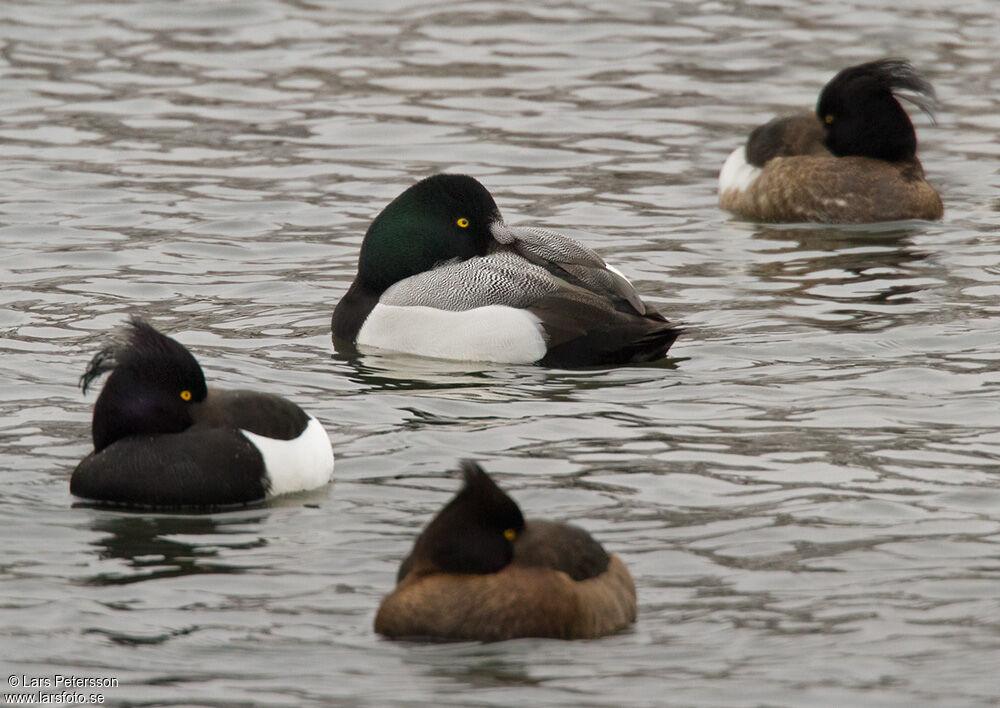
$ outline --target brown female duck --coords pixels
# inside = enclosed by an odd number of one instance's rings
[[[863,223],[910,219],[939,219],[944,212],[939,194],[926,182],[922,166],[916,155],[917,142],[913,125],[894,93],[901,88],[917,95],[902,95],[926,112],[934,97],[933,87],[903,59],[883,59],[843,69],[826,85],[820,95],[815,113],[780,117],[755,129],[744,146],[736,149],[725,162],[719,177],[720,207],[752,220],[781,222]]]
[[[636,620],[636,596],[632,578],[620,558],[608,552],[584,530],[567,524],[542,521],[525,521],[519,508],[476,463],[463,462],[464,486],[419,535],[410,554],[401,564],[395,590],[382,601],[375,620],[375,631],[391,638],[498,641],[520,637],[591,638],[620,630]]]

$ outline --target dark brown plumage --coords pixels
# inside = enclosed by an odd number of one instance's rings
[[[391,638],[497,641],[520,637],[591,638],[618,631],[636,620],[636,597],[633,581],[625,565],[613,554],[609,554],[584,530],[567,524],[542,521],[523,521],[515,503],[474,463],[465,462],[465,486],[418,537],[412,554],[403,562],[397,587],[383,600],[375,620],[375,631]],[[439,553],[438,546],[447,546],[447,554]],[[446,558],[449,567],[443,569],[441,559]]]
[[[720,196],[720,207],[746,217],[761,221],[778,222],[865,223],[911,219],[940,219],[943,213],[943,206],[939,195],[925,180],[922,168],[918,160],[902,163],[891,163],[858,156],[836,157],[830,154],[775,158],[769,161],[751,187],[743,192],[728,191]]]
[[[862,223],[910,219],[940,219],[944,208],[938,193],[926,182],[922,166],[916,155],[916,135],[894,92],[902,88],[928,97],[910,99],[926,111],[934,91],[904,60],[885,59],[844,69],[822,91],[816,113],[777,118],[753,130],[746,144],[732,153],[720,173],[719,206],[749,219],[773,222]]]

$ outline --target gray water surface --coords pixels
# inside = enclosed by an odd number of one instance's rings
[[[5,4],[0,29],[0,471],[0,659],[8,674],[114,676],[121,685],[102,690],[108,703],[137,705],[392,706],[996,706],[1000,695],[1000,242],[998,210],[1000,11],[993,0],[805,3],[791,0],[694,2],[258,2],[26,2]],[[560,229],[594,248],[631,277],[650,302],[687,328],[667,363],[572,372],[525,366],[471,366],[371,356],[352,361],[332,356],[328,318],[354,274],[363,230],[381,207],[416,179],[444,170],[475,174],[493,192],[508,223]],[[142,314],[192,348],[216,386],[263,388],[288,396],[321,418],[338,455],[333,486],[254,510],[205,516],[127,514],[73,507],[67,479],[88,450],[92,400],[74,387],[90,357],[129,313]],[[634,630],[598,641],[428,645],[386,642],[372,633],[373,615],[415,533],[456,489],[455,462],[464,456],[480,460],[532,516],[571,520],[588,529],[631,566],[641,607]],[[761,226],[732,219],[714,206],[717,169],[752,127],[777,113],[810,108],[823,84],[843,66],[887,55],[909,56],[939,90],[937,124],[915,115],[923,163],[946,204],[945,220],[859,227]]]

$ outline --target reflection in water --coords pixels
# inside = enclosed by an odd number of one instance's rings
[[[876,330],[894,326],[905,312],[887,312],[881,307],[908,305],[915,301],[913,295],[941,281],[926,276],[928,254],[917,249],[912,243],[912,237],[920,233],[919,227],[895,224],[838,227],[808,226],[785,227],[776,225],[759,226],[754,230],[754,239],[795,245],[776,249],[777,256],[748,266],[748,273],[761,281],[797,285],[782,291],[786,297],[816,300],[830,304],[833,308],[809,314],[815,324],[835,330],[852,329]]]
[[[476,642],[442,643],[428,642],[402,642],[398,644],[407,648],[403,661],[435,679],[447,681],[457,689],[479,689],[502,688],[510,686],[536,686],[543,682],[532,677],[529,663],[531,653],[523,651],[529,647],[545,647],[544,640],[521,639],[502,643],[485,644]]]
[[[802,255],[787,260],[753,265],[750,272],[766,280],[795,280],[818,272],[838,270],[864,280],[885,276],[884,271],[872,277],[871,272],[877,269],[903,270],[908,264],[924,260],[928,255],[915,250],[909,240],[917,231],[895,225],[878,231],[867,225],[862,228],[840,227],[811,227],[785,228],[778,226],[760,226],[755,229],[754,239],[798,244],[790,249],[782,249],[783,253]],[[842,282],[841,278],[830,282]]]
[[[567,389],[591,389],[621,385],[623,376],[633,382],[654,380],[677,370],[684,357],[671,357],[654,362],[614,367],[594,367],[567,369],[557,369],[533,365],[509,365],[486,362],[458,361],[426,358],[390,353],[377,355],[371,354],[351,357],[340,354],[333,354],[334,361],[342,363],[341,372],[353,382],[363,384],[374,390],[407,392],[420,391],[438,392],[456,389],[480,388],[484,397],[502,400],[508,396],[498,394],[497,383],[508,380],[522,386],[526,383],[539,386],[538,394],[557,401],[560,391]]]
[[[267,540],[261,537],[246,538],[247,526],[257,526],[267,515],[260,511],[234,518],[228,515],[224,520],[210,516],[146,516],[130,514],[96,514],[91,526],[94,531],[109,534],[99,538],[92,543],[101,559],[122,559],[132,572],[102,572],[84,581],[90,585],[122,585],[156,579],[198,574],[239,574],[252,568],[245,565],[235,566],[216,561],[224,550],[259,548],[267,545]],[[198,538],[189,542],[179,539],[186,536]]]
[[[490,373],[501,373],[511,367],[485,362],[469,362],[424,358],[392,353],[378,354],[370,353],[353,356],[336,353],[331,358],[343,364],[340,368],[350,380],[377,389],[389,391],[415,391],[465,388],[484,385],[491,382]]]

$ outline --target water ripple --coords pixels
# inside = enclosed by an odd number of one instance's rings
[[[987,705],[996,699],[1000,514],[997,350],[998,24],[993,3],[774,2],[349,2],[23,2],[8,9],[0,53],[5,99],[0,108],[0,253],[2,257],[0,469],[5,471],[1,617],[12,670],[33,676],[70,672],[118,677],[109,702],[217,705]],[[329,314],[353,276],[361,237],[374,214],[407,184],[439,170],[469,171],[488,184],[508,222],[557,228],[589,244],[629,274],[649,300],[686,329],[663,365],[581,371],[447,364],[390,357],[339,358],[329,347]],[[108,331],[133,312],[147,316],[193,348],[216,385],[266,388],[296,399],[328,425],[339,457],[333,487],[236,514],[185,517],[121,514],[72,506],[67,475],[89,448],[90,398],[82,398],[75,383]],[[458,485],[449,470],[461,456],[482,460],[532,515],[574,520],[593,532],[632,567],[640,598],[639,623],[628,632],[596,642],[419,645],[385,643],[371,633],[372,614],[416,532]],[[942,100],[935,126],[916,116],[924,166],[946,200],[945,221],[870,227],[758,226],[730,218],[714,207],[717,167],[751,127],[779,112],[807,108],[835,69],[881,55],[907,55],[930,76]]]

